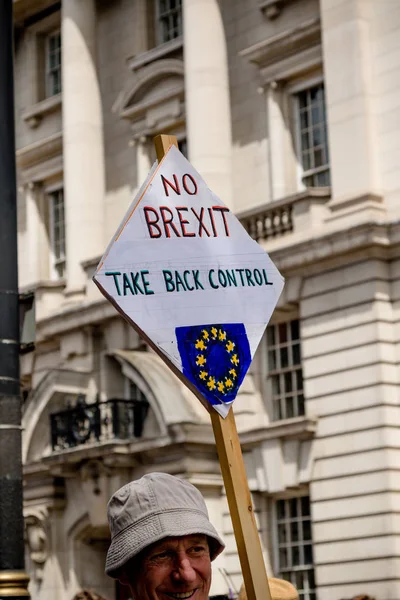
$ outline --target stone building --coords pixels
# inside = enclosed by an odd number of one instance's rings
[[[367,593],[379,600],[400,600],[399,442],[400,180],[400,0],[51,0],[14,0],[16,123],[18,179],[19,274],[21,291],[35,293],[36,348],[22,355],[26,547],[32,600],[69,600],[86,588],[110,600],[124,599],[127,593],[102,573],[108,537],[104,511],[108,497],[118,486],[151,470],[163,470],[189,478],[204,493],[212,519],[228,546],[215,563],[212,595],[240,588],[241,574],[208,415],[100,295],[90,279],[98,261],[154,159],[152,137],[160,132],[177,134],[181,150],[270,255],[287,280],[283,295],[236,403],[236,414],[268,571],[294,581],[303,600],[337,600]]]

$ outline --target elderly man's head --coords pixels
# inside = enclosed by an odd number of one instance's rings
[[[106,572],[112,577],[117,578],[129,585],[135,600],[184,600],[188,598],[195,600],[207,600],[211,582],[211,561],[223,550],[224,545],[208,518],[207,510],[202,496],[198,490],[188,482],[163,473],[154,473],[145,476],[124,486],[111,499],[108,506],[108,516],[111,533],[111,544],[107,555]]]

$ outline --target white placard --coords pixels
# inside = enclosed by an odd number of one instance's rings
[[[207,186],[204,180],[177,148],[172,146],[159,165],[154,165],[145,183],[136,197],[101,260],[93,279],[104,295],[111,300],[125,318],[144,332],[159,352],[165,357],[194,385],[222,416],[226,416],[245,375],[283,288],[284,280],[267,254],[248,234],[236,217]]]

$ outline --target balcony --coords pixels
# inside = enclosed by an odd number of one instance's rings
[[[74,407],[70,406],[61,411],[50,415],[51,444],[53,452],[58,452],[84,445],[120,440],[124,441],[137,439],[142,436],[144,424],[148,413],[149,405],[145,399],[139,400],[112,399],[102,402],[88,404],[83,396],[79,396]]]
[[[329,214],[327,204],[330,199],[331,193],[330,188],[310,188],[300,193],[295,194],[268,204],[238,213],[237,217],[252,238],[259,242],[279,238],[295,232],[308,231],[312,228],[321,224]]]

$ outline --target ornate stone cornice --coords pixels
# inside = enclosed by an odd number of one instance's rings
[[[262,244],[278,268],[286,275],[292,274],[301,275],[304,270],[307,274],[319,272],[331,266],[337,266],[343,263],[356,262],[361,258],[374,257],[389,259],[393,250],[397,254],[400,241],[400,222],[392,223],[366,222],[346,229],[328,232],[320,231],[318,236],[308,239],[299,240],[284,238],[284,242],[280,247],[268,248],[268,244]]]
[[[17,166],[19,170],[21,182],[36,182],[41,181],[58,174],[62,172],[62,131],[17,150],[16,155]]]
[[[60,93],[45,99],[41,101],[30,107],[23,112],[21,116],[24,121],[32,128],[38,127],[41,121],[46,114],[59,111],[61,110],[62,98],[62,94]]]
[[[262,428],[249,431],[240,434],[240,439],[243,449],[248,449],[264,441],[274,439],[298,439],[303,440],[312,438],[316,432],[317,424],[317,419],[313,417],[303,416],[272,422],[267,426]]]
[[[150,50],[128,59],[128,67],[134,72],[139,70],[149,64],[177,53],[183,51],[183,41],[182,37],[178,37],[162,44],[156,46]]]
[[[160,130],[166,131],[170,129],[179,127],[184,121],[185,116],[184,101],[184,65],[182,60],[173,58],[166,58],[149,63],[136,72],[134,84],[128,92],[121,93],[112,108],[121,118],[129,120],[135,137],[155,135]]]
[[[272,81],[279,81],[293,78],[303,72],[316,68],[322,64],[321,32],[320,19],[314,18],[280,34],[273,36],[239,52],[240,56],[259,67],[262,83],[266,84]]]

